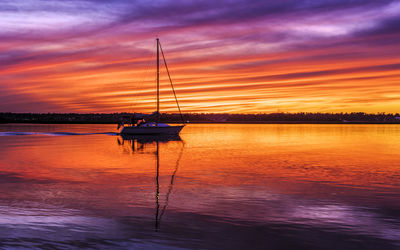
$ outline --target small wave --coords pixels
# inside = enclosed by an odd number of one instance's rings
[[[119,135],[119,133],[111,132],[91,133],[85,133],[65,132],[0,132],[0,136],[13,136],[32,135],[38,135],[57,136],[68,136],[87,135],[108,135],[112,136]]]
[[[0,132],[0,136],[7,136],[22,135],[32,135],[37,133],[31,132]]]

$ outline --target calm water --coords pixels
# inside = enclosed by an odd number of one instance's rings
[[[110,249],[143,248],[171,249],[182,248],[225,249],[400,249],[400,125],[190,125],[184,128],[179,139],[154,141],[144,138],[123,138],[116,134],[116,125],[6,125],[0,127],[0,248],[75,248],[80,247]]]

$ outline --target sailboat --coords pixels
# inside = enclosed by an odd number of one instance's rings
[[[155,118],[155,122],[147,122],[143,116],[137,117],[132,117],[130,125],[126,126],[122,125],[123,127],[120,133],[122,134],[135,135],[178,135],[185,125],[183,117],[180,108],[173,85],[164,54],[160,43],[159,38],[156,38],[157,46],[157,102],[156,111],[152,114],[148,116],[148,119]],[[171,86],[175,99],[182,121],[182,125],[171,125],[163,123],[160,123],[160,97],[159,79],[160,57],[159,59],[160,50],[162,55],[164,64],[167,71]]]

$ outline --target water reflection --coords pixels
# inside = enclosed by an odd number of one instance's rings
[[[173,189],[174,181],[176,174],[178,170],[179,164],[183,154],[184,144],[179,135],[162,135],[152,136],[148,135],[146,136],[121,134],[117,141],[119,145],[124,146],[127,142],[132,150],[132,153],[139,151],[143,153],[145,150],[145,144],[156,144],[156,150],[148,152],[155,155],[156,166],[155,189],[155,201],[156,205],[155,220],[155,230],[158,231],[160,227],[161,220],[163,216],[168,205],[170,195]],[[167,143],[171,141],[178,141],[182,143],[180,149],[171,178],[169,183],[168,190],[165,197],[164,205],[161,208],[160,193],[160,143]]]
[[[143,150],[146,143],[147,144],[162,143],[166,143],[172,141],[179,141],[183,143],[182,138],[178,135],[131,135],[121,134],[117,141],[119,145],[125,145],[125,143],[127,143],[131,146],[132,150],[133,153],[139,150]]]
[[[400,245],[400,161],[400,126],[286,125],[245,125],[191,124],[186,127],[181,139],[166,137],[123,137],[110,134],[114,127],[110,125],[17,125],[0,127],[0,162],[0,248],[67,248],[79,247],[107,249],[114,248],[125,249],[129,248],[262,249],[399,249]]]

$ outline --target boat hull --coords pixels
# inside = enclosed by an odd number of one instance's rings
[[[182,125],[183,126],[178,126],[158,127],[157,126],[151,127],[143,127],[137,126],[139,127],[131,126],[123,127],[123,128],[120,133],[122,134],[135,135],[178,135],[184,126]]]

